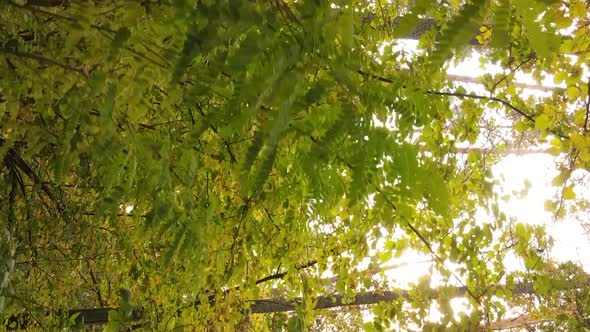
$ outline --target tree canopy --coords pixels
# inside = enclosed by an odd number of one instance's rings
[[[590,168],[590,85],[587,81],[590,49],[588,3],[580,0],[361,1],[339,0],[196,0],[121,1],[9,0],[0,3],[0,300],[1,323],[8,329],[50,330],[84,328],[110,331],[291,330],[470,330],[499,328],[511,307],[524,307],[529,315],[520,325],[541,323],[547,330],[590,329],[588,277],[580,266],[543,255],[552,244],[543,227],[511,219],[501,208],[492,167],[505,151],[539,147],[554,155],[560,174],[552,181],[561,194],[545,206],[559,218],[574,210],[583,212],[588,203],[574,192],[575,175]],[[426,275],[404,289],[383,274],[389,261],[415,251],[432,260],[431,274],[442,281],[435,283]],[[496,64],[502,72],[479,77],[480,87],[452,80],[446,69],[476,51],[481,52],[481,64]],[[540,86],[546,77],[561,85],[531,93],[531,86],[514,80],[518,73],[528,73]],[[505,256],[514,255],[524,262],[526,271],[508,271]],[[416,52],[398,47],[400,39],[418,39]],[[464,311],[451,304],[455,297],[466,298]],[[440,312],[440,320],[430,319],[431,306]]]

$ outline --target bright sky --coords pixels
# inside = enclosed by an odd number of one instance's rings
[[[584,253],[590,252],[590,241],[579,221],[570,219],[560,220],[554,222],[552,214],[544,210],[544,202],[554,196],[557,189],[551,186],[551,181],[558,173],[554,165],[553,157],[545,154],[533,154],[521,156],[506,156],[496,167],[496,172],[506,178],[504,190],[508,192],[523,189],[525,179],[531,180],[532,186],[527,196],[523,199],[514,199],[504,204],[509,214],[515,217],[518,221],[533,224],[546,224],[548,233],[554,238],[554,245],[549,254],[552,257],[560,261],[571,260],[582,265],[586,271],[590,271],[590,256]]]
[[[544,210],[545,201],[553,198],[558,190],[551,185],[551,181],[558,173],[555,166],[555,157],[548,154],[507,155],[492,169],[496,178],[505,178],[497,191],[509,194],[514,190],[519,191],[523,189],[526,179],[532,184],[527,196],[522,198],[513,198],[507,202],[501,202],[501,210],[507,214],[508,218],[513,218],[518,222],[540,225],[545,225],[549,234],[554,240],[554,245],[546,255],[561,262],[570,260],[583,266],[586,271],[590,271],[590,255],[584,255],[590,251],[590,239],[580,224],[578,220],[568,219],[555,222],[553,214]],[[428,262],[429,257],[422,254],[409,252],[397,259],[392,259],[388,265],[396,265],[402,263],[410,263],[401,267],[385,271],[386,278],[394,282],[398,287],[403,287],[412,282],[416,282],[419,276],[430,274],[429,269],[432,263]],[[487,73],[495,74],[501,72],[501,68],[497,66],[481,67],[478,54],[474,51],[474,56],[449,69],[447,74],[475,77]],[[505,260],[506,267],[510,270],[526,270],[520,261],[514,258]],[[396,50],[403,49],[407,51],[415,52],[417,43],[413,41],[404,41]],[[468,89],[479,94],[487,95],[482,86],[475,84],[461,84]],[[529,75],[521,74],[516,74],[516,81],[529,84],[536,84]],[[556,86],[550,76],[543,81],[543,86]],[[465,299],[456,299],[454,307],[458,311]],[[435,307],[431,311],[432,320],[438,320],[439,316]],[[522,95],[539,94],[543,92],[526,90]],[[589,188],[576,188],[576,193],[590,192]],[[436,276],[433,276],[433,286],[436,286]]]
[[[532,185],[526,198],[521,199],[513,198],[508,202],[503,204],[504,210],[508,216],[514,216],[518,222],[538,225],[545,224],[548,232],[554,239],[554,245],[549,256],[561,261],[571,260],[583,265],[586,271],[590,271],[590,256],[582,254],[590,251],[590,239],[578,221],[570,219],[554,221],[554,216],[550,213],[545,211],[544,206],[545,201],[553,198],[558,190],[551,185],[551,181],[558,173],[555,164],[555,157],[548,154],[529,154],[525,155],[507,155],[494,168],[494,176],[506,178],[501,189],[505,194],[515,190],[522,190],[525,180],[531,181]],[[487,66],[483,70],[478,60],[480,54],[474,51],[474,56],[449,69],[448,73],[476,77],[485,73],[498,74],[502,69],[498,66]],[[519,83],[537,84],[528,74],[518,73],[514,76]],[[546,77],[542,86],[557,86],[553,81],[553,77]],[[521,96],[544,94],[542,92],[525,90]],[[481,87],[473,84],[463,84],[473,90],[485,91]],[[508,266],[512,269],[521,269],[525,267]]]
[[[510,202],[503,203],[504,210],[509,217],[515,217],[518,222],[534,224],[545,224],[549,233],[555,240],[550,256],[560,260],[572,260],[582,263],[585,269],[590,271],[590,256],[579,254],[590,251],[590,242],[579,222],[575,220],[561,220],[554,223],[552,214],[544,210],[545,201],[553,198],[557,189],[551,185],[551,181],[557,174],[552,154],[540,154],[512,155],[506,155],[494,168],[495,177],[504,177],[503,187],[498,189],[506,193],[523,189],[525,180],[531,181],[532,185],[526,197],[522,199],[512,198]],[[482,69],[479,59],[480,53],[473,52],[473,56],[449,68],[448,74],[475,77],[487,73],[496,74],[501,72],[501,66],[487,66]],[[404,40],[395,50],[404,49],[411,52],[416,52],[417,41],[413,40]],[[468,90],[485,95],[487,94],[481,85],[469,83],[462,83]],[[529,84],[536,84],[529,74],[516,73],[516,81]],[[557,86],[553,81],[552,77],[547,77],[542,86]],[[543,93],[538,91],[525,90],[523,96]],[[416,261],[423,260],[423,257],[416,257]],[[399,276],[399,271],[395,274]]]

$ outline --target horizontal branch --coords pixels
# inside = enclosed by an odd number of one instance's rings
[[[538,325],[544,323],[550,322],[554,319],[533,318],[528,315],[519,315],[521,316],[501,320],[493,322],[489,324],[481,326],[482,329],[493,330],[511,330],[518,329],[526,327],[530,327],[534,325]]]
[[[534,124],[535,120],[534,116],[518,108],[507,100],[492,96],[486,96],[470,93],[451,92],[443,91],[426,90],[424,92],[425,94],[460,98],[469,99],[475,99],[492,101],[497,102],[505,106],[514,112],[520,115],[529,121]],[[386,83],[393,83],[394,81],[386,77],[381,76],[366,72],[362,70],[357,70],[358,74]],[[567,139],[569,137],[558,131],[554,129],[546,129],[551,133],[561,138]]]
[[[488,100],[498,102],[509,108],[515,112],[519,114],[528,120],[534,122],[535,120],[533,116],[521,110],[509,102],[503,99],[491,96],[484,96],[475,94],[452,92],[445,92],[428,90],[426,93],[431,95],[448,96],[462,98],[479,99],[484,100]]]
[[[50,7],[57,7],[66,5],[68,1],[64,0],[29,0],[26,2],[26,6],[31,6]]]
[[[545,92],[550,92],[554,91],[556,87],[546,86],[542,86],[533,84],[529,84],[521,82],[511,82],[510,84],[516,87],[525,89],[538,91]],[[455,82],[475,84],[484,85],[478,78],[474,77],[461,75],[447,74],[446,77],[449,81]]]
[[[519,155],[542,154],[548,154],[552,152],[548,149],[532,149],[528,150],[524,149],[506,149],[499,152],[502,155]],[[481,148],[475,147],[456,147],[456,153],[461,154],[475,153],[479,152],[483,154],[494,152],[495,149],[482,147]]]
[[[391,302],[403,298],[409,298],[411,293],[407,290],[391,290],[393,291],[375,292],[365,292],[350,298],[340,294],[334,294],[316,297],[314,309],[318,310],[352,306],[373,305],[382,302]],[[293,311],[304,302],[302,298],[289,299],[281,298],[260,299],[248,301],[249,306],[248,313],[253,314],[263,314]],[[105,307],[103,308],[87,308],[73,309],[57,313],[59,314],[66,314],[70,317],[75,314],[78,314],[76,322],[80,324],[102,324],[108,322],[108,312],[112,310],[118,310],[118,308]],[[503,285],[499,285],[497,289],[510,289],[513,295],[531,294],[535,294],[533,283],[516,283],[513,287],[509,288]],[[32,323],[32,318],[25,314],[21,314],[13,316],[8,319],[8,324],[12,323],[19,324],[20,328],[26,328],[27,322]],[[468,289],[464,287],[454,287],[450,290],[446,289],[444,294],[453,294],[452,298],[458,298],[466,296]],[[138,321],[145,318],[144,311],[142,308],[135,308],[130,319],[133,321]],[[432,300],[437,299],[443,288],[432,289],[427,293],[427,297]],[[580,285],[569,283],[558,289],[577,289]],[[590,277],[587,277],[586,283],[590,282]]]
[[[74,67],[68,64],[61,63],[50,58],[46,57],[36,54],[32,53],[22,52],[5,48],[0,48],[0,53],[8,54],[20,58],[24,58],[31,59],[43,64],[55,66],[59,67],[67,71],[75,73],[85,78],[88,78],[88,75],[82,70]]]

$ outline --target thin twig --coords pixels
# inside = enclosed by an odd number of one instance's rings
[[[209,121],[207,117],[199,104],[197,104],[197,109],[198,111],[207,123],[213,132],[222,140],[223,144],[226,148],[230,156],[230,158],[232,162],[233,163],[237,162],[237,160],[232,150],[231,149],[230,144],[220,135],[218,131]]]
[[[509,102],[503,99],[497,97],[489,96],[484,96],[473,94],[462,93],[452,92],[443,92],[429,90],[425,92],[428,94],[435,95],[454,96],[452,97],[467,98],[487,100],[498,102],[504,105],[525,118],[530,122],[535,123],[535,118],[531,115],[521,110]],[[561,138],[568,139],[569,137],[558,131],[554,129],[546,129],[551,133]]]
[[[271,280],[280,279],[284,278],[287,274],[289,272],[285,271],[284,272],[276,273],[257,280],[255,284],[257,285]],[[317,264],[317,260],[313,260],[301,265],[299,265],[295,267],[297,271],[298,270],[307,269],[305,268],[311,267]]]
[[[429,242],[418,230],[410,221],[406,219],[405,222],[412,232],[417,236],[437,262],[443,266],[445,266],[445,262],[434,250]],[[449,270],[450,274],[454,277],[465,290],[477,303],[481,305],[479,298],[481,297],[476,296],[470,289],[454,272]],[[395,210],[397,210],[396,206],[379,188],[375,186],[376,190],[380,193],[388,204]]]
[[[584,133],[586,133],[589,119],[590,107],[590,75],[587,84],[587,97],[585,111],[586,111],[584,125]]]
[[[66,21],[74,24],[78,22],[76,18],[53,13],[45,10],[34,7],[22,5],[17,4],[12,1],[8,1],[8,4],[18,8],[40,14]],[[141,58],[161,68],[166,69],[168,63],[164,64],[160,63],[157,61],[146,56],[145,54],[125,45],[123,48],[128,51],[140,58]],[[91,24],[90,27],[96,30],[108,39],[112,41],[113,37],[105,33],[107,32],[113,34],[115,34],[117,31],[106,27],[93,24]],[[147,46],[142,43],[142,44],[148,51],[152,51],[146,47]],[[83,76],[87,77],[86,72]],[[162,58],[161,55],[157,57]]]
[[[446,77],[449,81],[453,81],[455,83],[467,83],[472,84],[485,85],[476,77],[453,74],[447,74]],[[521,82],[514,82],[514,81],[510,84],[516,87],[525,89],[526,90],[534,90],[548,93],[554,91],[556,87],[548,86],[543,86],[534,84],[530,84]]]
[[[522,62],[517,66],[509,71],[509,73],[503,76],[501,79],[494,83],[494,84],[490,90],[490,94],[493,94],[498,85],[505,80],[513,73],[529,62],[535,58],[533,53],[526,60]]]
[[[90,260],[86,260],[86,264],[89,271],[89,274],[93,283],[95,286],[95,291],[96,293],[101,307],[104,306],[104,303],[101,291],[96,277],[93,271],[92,267],[90,263]]]
[[[384,9],[380,0],[377,0],[378,5],[379,5],[382,17],[385,27],[385,29],[389,37],[389,38],[393,38],[392,34],[391,33],[391,24],[389,24],[389,17],[386,16],[385,13]]]
[[[561,193],[558,207],[555,212],[553,220],[554,218],[554,224],[558,220],[562,210],[565,204],[564,190],[565,190],[568,184],[568,178],[563,184],[561,189]],[[575,149],[572,152],[573,156],[570,160],[569,165],[569,173],[571,176],[571,174],[575,168],[575,164],[579,156],[580,152]]]
[[[534,117],[521,110],[509,102],[503,99],[497,97],[489,96],[484,96],[475,94],[452,92],[445,92],[439,91],[427,90],[426,93],[431,95],[450,96],[462,98],[466,98],[486,100],[495,101],[500,103],[506,106],[515,112],[521,115],[528,120],[533,122],[535,121]]]
[[[30,11],[34,13],[37,13],[56,18],[69,21],[72,22],[77,22],[74,18],[54,13],[38,8],[25,5],[21,5],[16,3],[13,1],[8,1],[6,2],[10,5],[21,9]]]
[[[82,70],[69,65],[61,63],[50,58],[48,58],[32,53],[18,52],[20,51],[5,49],[7,48],[0,48],[0,53],[8,54],[13,56],[31,59],[35,60],[38,62],[59,67],[65,70],[77,73],[78,74],[87,79],[88,75]]]
[[[516,113],[521,115],[529,121],[533,123],[535,122],[535,118],[531,115],[523,111],[512,104],[508,101],[497,97],[489,96],[484,96],[475,94],[452,92],[435,91],[431,90],[426,90],[425,93],[432,95],[449,96],[461,98],[467,98],[485,100],[493,101],[498,102],[502,104],[512,110]],[[386,83],[393,83],[395,82],[391,79],[370,73],[365,72],[361,70],[357,70],[357,73],[377,80]],[[566,139],[569,137],[562,133],[553,129],[548,129],[548,131],[557,136]]]

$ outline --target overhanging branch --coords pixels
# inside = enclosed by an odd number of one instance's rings
[[[534,124],[535,120],[534,116],[520,109],[508,101],[497,97],[491,96],[486,96],[468,93],[451,92],[428,90],[424,91],[424,93],[431,95],[445,96],[461,98],[466,98],[483,100],[494,101],[500,103],[516,113],[520,115],[529,121]],[[357,74],[358,73],[362,75],[385,83],[392,83],[395,82],[391,79],[381,76],[366,72],[362,70],[357,70]],[[554,129],[548,129],[548,131],[557,136],[561,138],[567,139],[569,137],[558,131]]]
[[[347,297],[340,294],[333,294],[315,297],[315,309],[317,310],[353,306],[373,305],[382,302],[391,302],[400,299],[406,299],[410,297],[409,290],[391,290],[382,292],[365,292],[352,297]],[[245,301],[250,308],[245,311],[251,314],[266,314],[270,313],[294,311],[303,302],[302,298],[287,299],[283,298],[268,298],[266,299],[249,300]],[[77,313],[76,322],[80,324],[102,324],[108,322],[108,312],[111,310],[118,310],[118,308],[105,307],[103,308],[84,308],[67,310],[58,313],[68,315],[68,318]],[[468,292],[467,288],[463,286],[461,287],[448,287],[432,289],[425,292],[427,298],[431,300],[437,299],[443,290],[446,294],[452,294],[451,298],[458,298],[466,296]],[[536,294],[532,283],[524,282],[526,283],[517,283],[511,288],[504,285],[497,286],[498,289],[510,290],[513,295]],[[20,324],[20,328],[25,328],[27,322],[32,322],[32,318],[25,314],[9,317],[8,323]],[[145,318],[144,310],[141,308],[135,308],[130,319],[133,321],[138,321]],[[554,290],[578,289],[581,285],[571,283]],[[590,276],[585,282],[590,282]]]

